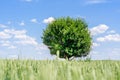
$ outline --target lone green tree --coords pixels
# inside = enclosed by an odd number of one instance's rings
[[[53,21],[53,22],[48,24],[46,29],[43,32],[43,37],[42,35],[43,42],[46,46],[47,45],[50,50],[50,53],[54,55],[57,55],[57,51],[59,51],[59,57],[62,58],[66,58],[68,59],[73,56],[76,57],[84,57],[88,55],[91,49],[91,39],[92,41],[90,33],[88,29],[88,26],[84,20],[80,18],[76,18],[64,17],[60,17],[62,18],[58,18]]]

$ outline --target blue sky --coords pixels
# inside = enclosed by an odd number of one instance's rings
[[[51,59],[55,56],[51,56],[47,47],[42,43],[42,39],[41,38],[43,29],[45,29],[47,25],[48,24],[57,18],[62,17],[69,16],[75,18],[80,17],[85,19],[88,24],[89,29],[93,38],[93,44],[92,49],[90,53],[91,58],[94,59],[107,59],[120,60],[120,28],[119,30],[120,22],[120,1],[118,0],[68,0],[0,0],[0,58],[22,58],[43,59]]]

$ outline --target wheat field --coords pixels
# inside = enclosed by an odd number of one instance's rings
[[[11,60],[7,59],[5,60],[0,60],[0,80],[120,80],[120,61],[109,61],[111,60],[105,61],[68,61],[50,60]]]

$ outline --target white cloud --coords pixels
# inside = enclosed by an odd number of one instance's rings
[[[6,28],[8,26],[1,24],[0,23],[0,28]]]
[[[11,44],[5,43],[0,46],[9,46]]]
[[[3,46],[10,46],[11,42],[10,44],[10,41],[0,41],[2,47]]]
[[[14,38],[19,39],[26,39],[28,36],[24,34],[18,34],[20,35],[15,35]]]
[[[38,2],[40,0],[19,0],[27,3],[35,2]]]
[[[37,44],[36,39],[32,38],[33,37],[28,36],[25,34],[21,35],[15,35],[14,38],[19,40],[17,41],[15,41],[15,43],[25,45],[38,45],[38,42]]]
[[[23,20],[21,23],[18,24],[21,26],[25,26],[25,24]]]
[[[16,46],[12,45],[12,43],[10,41],[6,40],[7,41],[4,40],[2,41],[0,41],[1,46],[4,47],[8,47],[8,49],[13,49],[18,48]]]
[[[114,54],[118,53],[120,55],[119,51],[120,53],[120,48],[113,48],[111,53]]]
[[[4,56],[5,58],[9,56],[8,54],[9,54],[14,53],[12,54],[17,54],[24,55],[21,57],[24,58],[26,57],[22,57],[25,56],[26,56],[30,58],[30,56],[34,55],[34,56],[32,57],[37,58],[35,57],[40,58],[36,55],[40,55],[36,53],[42,53],[40,54],[46,53],[48,54],[49,52],[48,47],[41,43],[38,43],[36,39],[29,35],[28,35],[26,30],[22,30],[10,29],[5,29],[1,31],[2,33],[7,34],[11,36],[10,38],[2,39],[0,37],[0,49],[5,51],[4,52],[3,54],[6,53],[7,55]],[[50,53],[49,55],[51,56]],[[29,56],[27,56],[28,54]],[[42,56],[41,58],[43,58]]]
[[[8,47],[10,49],[14,49],[17,47],[13,45],[19,45],[17,44],[22,45],[24,45],[22,46],[27,45],[31,45],[36,47],[37,45],[38,47],[38,44],[35,38],[32,37],[26,34],[28,32],[25,30],[21,30],[9,29],[5,29],[1,32],[0,33],[0,38],[1,42],[0,40],[1,46]]]
[[[0,39],[8,39],[12,37],[11,35],[4,32],[0,32]]]
[[[106,3],[108,1],[106,0],[86,0],[86,4],[95,4]]]
[[[97,41],[102,42],[109,41],[120,42],[120,34],[113,34],[111,35],[112,34],[102,37],[97,38]]]
[[[34,0],[24,0],[22,1],[28,2],[32,2]]]
[[[37,19],[35,18],[30,20],[32,23],[38,23]]]
[[[97,47],[101,45],[97,43],[92,43],[92,47]]]
[[[7,48],[10,49],[16,49],[17,47],[13,45],[11,45]]]
[[[15,35],[26,34],[27,31],[25,30],[21,30],[9,29],[4,29],[4,31],[5,33]]]
[[[23,40],[25,41],[19,40],[21,41],[15,41],[16,44],[20,44],[21,46],[21,44],[24,45],[37,45],[37,42],[34,40]]]
[[[49,18],[43,20],[43,23],[50,23],[54,21],[55,19],[53,17],[49,17]]]
[[[104,37],[101,37],[97,38],[97,41],[102,42],[106,41],[105,40],[105,38]]]
[[[48,47],[42,43],[40,44],[35,48],[38,50],[48,50]]]
[[[113,30],[106,32],[109,34],[113,34],[117,32]]]
[[[14,42],[18,43],[16,44],[29,45],[27,44],[37,45],[37,43],[35,39],[31,37],[26,34],[27,31],[25,30],[18,30],[10,29],[6,29],[5,28],[4,33],[6,33],[13,36],[14,40],[15,38]],[[16,39],[17,39],[17,40],[16,41]]]
[[[120,50],[120,47],[119,50],[114,50],[114,48],[111,49],[110,47],[108,51],[104,51],[104,52],[100,50],[101,51],[91,51],[90,55],[91,53],[91,59],[94,60],[120,60],[120,52],[119,54]]]
[[[97,35],[103,33],[107,31],[109,27],[108,26],[104,24],[101,24],[97,26],[92,28],[93,29],[90,29],[91,34],[93,35]]]

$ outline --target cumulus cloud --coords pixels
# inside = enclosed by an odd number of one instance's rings
[[[21,26],[25,26],[25,25],[24,21],[23,21],[18,24]]]
[[[55,19],[53,17],[49,17],[49,18],[43,20],[43,23],[50,23],[54,21]]]
[[[6,28],[8,26],[1,24],[0,23],[0,28]]]
[[[101,45],[97,43],[92,43],[92,47],[97,47]]]
[[[31,37],[32,36],[27,35],[27,31],[26,30],[22,30],[8,29],[4,29],[4,30],[0,32],[0,42],[1,46],[7,47],[11,49],[17,48],[15,47],[17,46],[13,46],[18,44],[21,45],[27,45],[36,46],[34,47],[38,46],[38,44],[35,38]]]
[[[0,39],[8,39],[12,37],[11,35],[6,33],[3,31],[4,32],[0,32]]]
[[[109,27],[108,26],[104,24],[101,24],[97,26],[90,29],[91,35],[97,35],[103,33],[107,31]]]
[[[33,51],[37,51],[42,53],[46,53],[44,52],[48,51],[48,47],[42,43],[38,43],[35,38],[28,35],[26,30],[22,30],[10,29],[4,29],[4,30],[0,32],[0,48],[3,47],[11,50],[12,49],[19,49],[21,47],[26,47],[24,48],[31,47],[32,47]]]
[[[14,38],[19,40],[17,41],[15,41],[15,43],[25,45],[37,45],[39,44],[35,41],[37,40],[33,38],[24,34],[22,35],[15,35]]]
[[[111,34],[103,37],[99,37],[98,36],[97,41],[102,42],[109,41],[120,42],[120,34]]]
[[[34,19],[29,20],[33,23],[38,23],[38,21],[35,17]]]
[[[1,46],[4,47],[8,47],[8,49],[15,49],[17,47],[13,45],[12,44],[11,42],[7,40],[2,40],[4,41],[0,41]]]
[[[0,41],[2,47],[3,46],[10,46],[11,42],[7,40],[6,41],[4,40],[2,41]]]
[[[9,29],[4,29],[4,31],[3,32],[11,35],[15,35],[26,34],[27,31],[25,30],[21,30]]]

